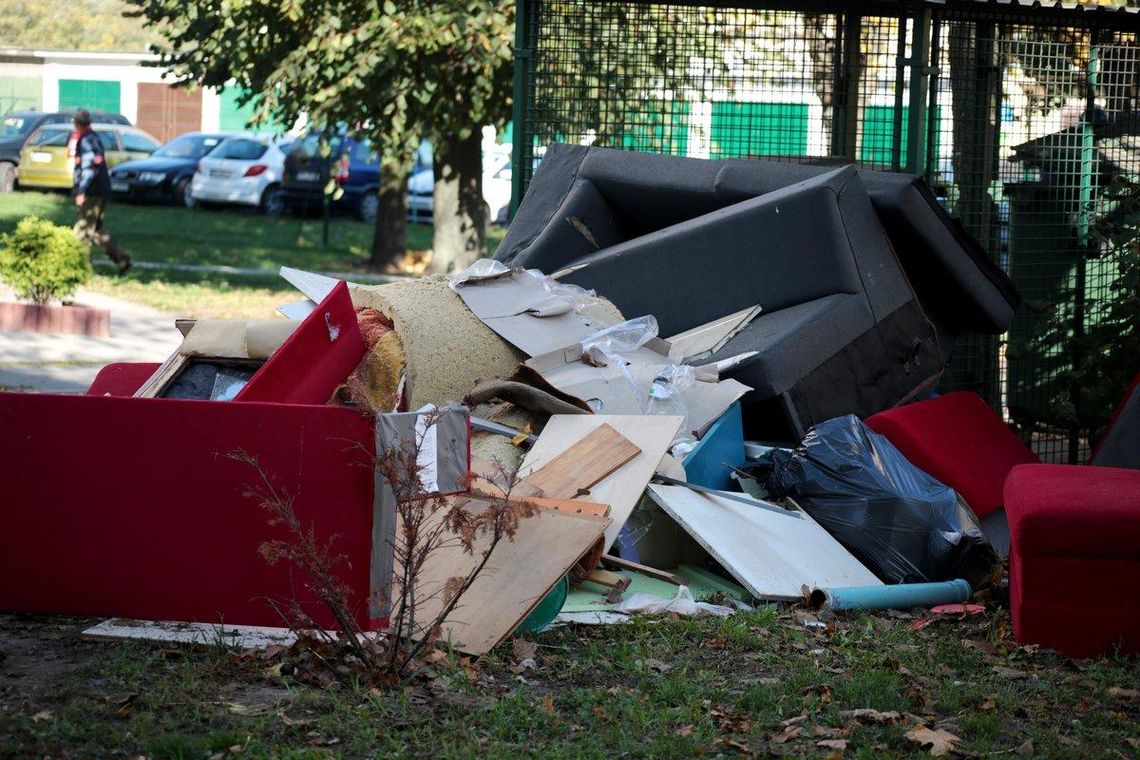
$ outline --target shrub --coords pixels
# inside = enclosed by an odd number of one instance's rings
[[[92,277],[92,269],[86,248],[73,235],[72,230],[37,217],[25,217],[18,224],[14,232],[0,237],[0,277],[12,287],[18,297],[43,305],[54,299],[67,297]]]

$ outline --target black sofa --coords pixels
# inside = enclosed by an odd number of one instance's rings
[[[745,422],[748,435],[783,440],[797,438],[815,423],[846,413],[868,415],[906,399],[935,383],[944,365],[934,328],[921,309],[893,253],[856,170],[849,167],[830,171],[763,195],[714,191],[718,163],[680,159],[684,172],[607,173],[598,180],[565,169],[581,164],[574,160],[599,149],[551,148],[499,253],[506,263],[551,271],[571,266],[561,280],[594,289],[612,300],[628,317],[654,314],[665,337],[759,303],[764,311],[710,361],[752,350],[759,353],[733,369],[729,375],[755,389],[745,400]],[[629,157],[635,165],[663,157],[607,151],[607,158]],[[543,181],[545,173],[558,184]]]

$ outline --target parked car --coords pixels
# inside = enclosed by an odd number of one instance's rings
[[[192,208],[194,204],[191,188],[191,181],[199,160],[234,133],[210,133],[190,132],[179,136],[163,145],[149,156],[142,159],[123,163],[111,172],[111,188],[116,197],[133,200],[151,200],[172,201]]]
[[[14,190],[18,177],[18,167],[25,142],[38,127],[50,124],[71,125],[74,111],[45,112],[29,110],[9,111],[0,122],[0,192],[10,192]],[[120,114],[100,112],[92,112],[93,121],[104,124],[118,124],[130,126],[130,121]]]
[[[487,217],[490,223],[505,225],[508,220],[512,189],[512,176],[511,159],[509,153],[486,151],[483,156],[483,174],[482,179],[483,195]],[[427,221],[433,217],[434,207],[434,174],[431,166],[417,164],[409,178],[407,201],[410,221]]]
[[[191,193],[195,202],[236,204],[256,207],[268,215],[280,215],[284,209],[284,199],[280,183],[284,169],[285,151],[290,145],[290,140],[244,135],[227,138],[199,161],[197,169],[193,176]]]
[[[69,124],[51,124],[39,128],[29,136],[23,147],[18,168],[19,187],[69,189],[73,186],[73,160],[68,154],[68,144],[73,129]],[[160,144],[153,137],[138,128],[118,124],[96,123],[91,126],[102,142],[108,166],[113,167],[133,159],[146,157],[156,150]]]
[[[343,192],[333,203],[334,207],[348,210],[361,220],[370,223],[374,222],[378,211],[378,191],[380,175],[380,158],[367,141],[361,142],[343,135],[335,135],[327,139],[330,150],[327,156],[321,156],[321,134],[310,134],[298,142],[286,152],[281,183],[284,205],[295,214],[322,208],[324,190],[329,179],[333,180]]]

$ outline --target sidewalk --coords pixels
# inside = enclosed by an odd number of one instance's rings
[[[181,343],[181,336],[174,326],[175,315],[80,289],[74,300],[85,305],[111,310],[111,338],[96,338],[74,335],[55,335],[32,333],[0,333],[0,387],[43,392],[83,393],[103,365],[113,362],[163,362]],[[13,298],[11,292],[0,284],[0,300]]]

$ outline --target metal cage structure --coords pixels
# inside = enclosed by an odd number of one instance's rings
[[[559,141],[706,158],[755,158],[828,164],[853,163],[923,176],[945,206],[1009,274],[1025,300],[1007,336],[974,336],[959,342],[939,390],[974,390],[1017,426],[1046,462],[1080,462],[1087,456],[1090,433],[1068,421],[1063,408],[1079,400],[1080,387],[1061,378],[1080,358],[1064,339],[1045,346],[1037,336],[1046,314],[1065,313],[1075,332],[1097,319],[1111,274],[1098,258],[1096,227],[1110,213],[1105,191],[1116,177],[1140,178],[1140,15],[1132,9],[1046,7],[987,0],[820,2],[759,1],[520,0],[517,12],[513,161],[516,206],[549,143]]]

